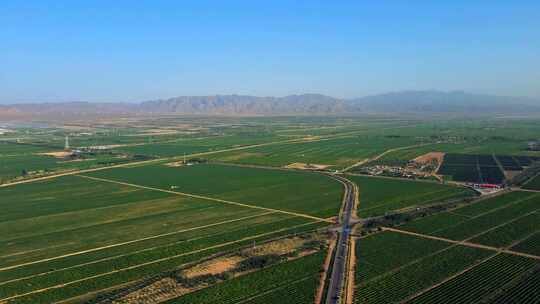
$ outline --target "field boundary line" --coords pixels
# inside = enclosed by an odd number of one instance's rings
[[[270,215],[276,212],[267,212],[265,213],[257,214],[235,219],[199,226],[184,229],[160,234],[138,239],[108,245],[89,249],[70,253],[54,257],[39,260],[15,265],[0,268],[0,272],[1,271],[9,270],[26,266],[59,259],[93,252],[127,245],[140,242],[177,234],[212,227],[244,220],[262,216]]]
[[[34,182],[56,178],[64,176],[68,176],[111,169],[133,166],[143,166],[149,164],[175,160],[183,158],[184,155],[180,156],[172,156],[140,161],[130,162],[108,166],[63,172],[39,177],[16,181],[0,184],[0,188],[7,187]],[[240,150],[260,147],[277,144],[281,144],[301,142],[310,140],[309,138],[304,137],[298,138],[281,141],[270,142],[243,146],[224,149],[220,150],[201,152],[185,155],[185,157],[195,157]]]
[[[478,218],[485,215],[516,205],[520,203],[534,198],[540,195],[531,195],[531,196],[520,199],[517,200],[496,208],[491,209],[485,212],[483,212],[477,215],[472,216],[468,216],[468,219],[463,222],[460,222],[450,226],[434,230],[429,233],[434,233],[446,230],[447,229],[455,227],[467,221]],[[453,209],[445,211],[437,214],[442,214],[450,211],[458,215],[460,215],[459,210],[460,208],[464,208],[468,206],[471,206],[479,202],[484,201],[482,200],[478,200],[478,201]]]
[[[323,263],[323,270],[320,275],[319,281],[319,285],[316,291],[314,303],[317,304],[321,304],[325,289],[326,289],[326,281],[330,267],[330,264],[332,260],[333,254],[337,241],[335,238],[331,238],[331,239],[328,246],[327,253],[325,259]]]
[[[69,242],[67,243],[63,243],[56,245],[39,248],[30,250],[21,251],[8,254],[1,256],[0,255],[0,259],[7,258],[15,256],[24,255],[30,253],[56,248],[68,246],[76,243],[74,242]]]
[[[124,257],[165,247],[172,245],[176,245],[208,238],[218,235],[222,235],[223,233],[215,233],[215,234],[200,236],[164,244],[152,247],[150,247],[134,251],[130,251],[129,253],[121,253],[116,255],[105,257],[99,259],[70,266],[49,271],[39,273],[6,281],[0,282],[0,286],[10,283],[20,281],[27,279],[38,277],[61,271],[82,267],[94,264],[108,261],[113,260]],[[287,219],[287,218],[269,222],[263,224],[268,224],[277,223]],[[238,231],[238,229],[234,229],[226,232],[225,233],[230,233]],[[258,225],[254,225],[255,227]]]
[[[484,259],[465,268],[460,271],[445,278],[441,281],[422,290],[410,296],[399,302],[400,304],[404,304],[432,290],[437,288],[447,282],[455,278],[460,276],[465,273],[487,262],[500,254],[501,253],[496,253],[494,254],[489,256]]]
[[[389,231],[429,239],[441,241],[458,245],[466,246],[468,247],[482,249],[513,255],[540,260],[540,256],[524,253],[514,251],[503,248],[501,248],[465,241],[467,240],[459,241],[453,240],[441,237],[434,236],[417,233],[403,230],[389,227],[382,227],[382,231]]]
[[[325,222],[334,223],[336,222],[322,218],[300,213],[278,209],[264,207],[247,204],[226,200],[199,195],[176,191],[168,190],[152,187],[129,183],[108,179],[88,176],[82,175],[74,175],[76,176],[84,178],[106,182],[119,184],[121,185],[162,192],[205,200],[208,200],[222,203],[237,206],[268,211],[276,212],[291,215],[310,219]]]
[[[408,197],[409,198],[416,199],[421,198],[425,196],[445,192],[452,190],[456,190],[454,189],[444,189],[443,187],[443,189],[431,191],[429,192],[418,194]],[[390,202],[380,204],[366,208],[365,208],[360,211],[365,211],[396,203],[394,201],[390,201]],[[450,194],[449,196],[443,197],[443,199],[450,197]],[[439,200],[439,198],[435,198],[434,200]],[[432,201],[432,200],[428,200],[428,202]],[[455,193],[457,194],[455,195],[459,194],[461,193]],[[416,206],[418,205],[420,204],[416,204]]]
[[[355,284],[354,279],[355,279],[356,259],[356,240],[354,237],[350,237],[350,248],[348,256],[347,266],[345,280],[344,289],[344,304],[353,304]]]
[[[362,173],[344,172],[343,174],[345,175],[352,176],[367,177],[377,179],[385,179],[402,181],[406,181],[419,183],[436,184],[442,184],[438,181],[425,179],[421,179],[411,180],[401,177],[386,176],[378,175],[371,175]],[[447,183],[443,185],[450,186],[458,188],[466,188],[461,185],[457,184],[456,184]]]
[[[414,258],[406,263],[393,268],[383,273],[374,276],[373,278],[367,279],[364,281],[355,285],[355,287],[361,287],[365,286],[370,283],[392,275],[396,273],[405,268],[420,262],[424,261],[424,260],[442,253],[449,250],[459,245],[455,244],[451,244],[447,246],[437,250],[433,251],[421,256]],[[376,265],[371,263],[370,263],[370,265]]]
[[[540,176],[540,172],[539,172],[532,177],[525,181],[520,187],[520,189],[525,190],[527,190],[535,192],[540,192],[540,190],[528,189],[522,187],[525,187],[535,179]]]
[[[481,236],[485,234],[512,223],[536,213],[540,210],[540,208],[535,210],[519,216],[490,228],[465,239],[462,241],[468,241]]]
[[[527,241],[531,238],[538,234],[540,234],[540,230],[537,230],[533,232],[527,235],[527,236],[515,241],[506,247],[508,249],[510,249],[523,243]]]
[[[319,141],[333,139],[338,139],[341,137],[353,136],[359,132],[365,132],[365,130],[361,131],[357,131],[347,132],[313,138],[307,136],[285,140],[268,142],[229,148],[218,150],[193,153],[188,155],[165,157],[141,161],[130,162],[108,166],[63,172],[55,174],[28,179],[16,181],[0,184],[0,188],[12,186],[61,177],[104,170],[118,168],[133,166],[143,166],[149,164],[176,160],[185,157],[195,157],[202,156],[247,149],[282,144],[294,144],[315,141]],[[389,127],[383,129],[403,128],[416,126],[416,124],[407,125],[396,127]]]
[[[274,292],[285,288],[292,284],[293,284],[305,281],[313,277],[315,277],[316,276],[312,274],[299,279],[284,283],[280,284],[280,285],[270,289],[247,298],[243,299],[238,302],[235,302],[235,304],[241,304],[246,302],[260,297]],[[275,264],[277,265],[272,265],[274,266],[281,265],[279,264]]]
[[[315,221],[280,229],[260,234],[250,236],[237,240],[211,246],[189,252],[162,258],[140,264],[131,266],[124,268],[118,269],[108,272],[95,275],[72,281],[52,286],[13,296],[1,299],[0,298],[0,303],[25,296],[44,292],[52,289],[56,289],[72,285],[81,282],[88,280],[97,278],[116,273],[129,270],[177,258],[202,252],[209,250],[214,249],[257,238],[304,226],[310,225],[316,223],[318,223]]]

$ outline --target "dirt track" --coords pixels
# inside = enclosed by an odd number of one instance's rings
[[[318,288],[316,293],[315,304],[321,304],[324,293],[325,287],[325,282],[331,265],[330,265],[332,258],[333,252],[335,248],[336,243],[336,239],[332,238],[330,241],[328,248],[328,252],[323,265],[323,272],[321,272],[319,284]]]
[[[157,188],[134,184],[113,180],[82,175],[75,175],[77,176],[89,179],[117,184],[149,190],[163,192],[183,196],[212,201],[243,207],[286,214],[305,218],[309,219],[323,222],[334,223],[334,221],[305,214],[282,210],[241,203],[232,201],[215,198],[193,194]]]

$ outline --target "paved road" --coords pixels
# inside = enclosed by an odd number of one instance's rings
[[[354,184],[345,178],[335,175],[333,177],[342,182],[345,186],[345,194],[343,211],[340,218],[341,228],[336,249],[335,257],[332,269],[330,281],[328,287],[326,304],[336,304],[341,302],[343,295],[345,278],[347,273],[347,259],[349,252],[349,248],[351,228],[351,219],[356,197],[356,188]]]

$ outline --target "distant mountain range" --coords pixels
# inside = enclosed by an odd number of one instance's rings
[[[474,94],[458,91],[449,92],[433,91],[403,91],[351,99],[341,99],[318,94],[291,95],[283,97],[263,97],[239,95],[187,96],[147,101],[139,103],[95,103],[83,102],[37,103],[0,105],[0,118],[56,115],[61,116],[100,114],[118,115],[153,114],[217,115],[331,115],[376,113],[393,114],[465,114],[469,115],[500,114],[540,114],[540,100],[529,98],[495,96]]]

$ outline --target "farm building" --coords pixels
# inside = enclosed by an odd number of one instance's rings
[[[538,141],[529,141],[528,144],[528,150],[535,151],[540,151],[540,142]]]

